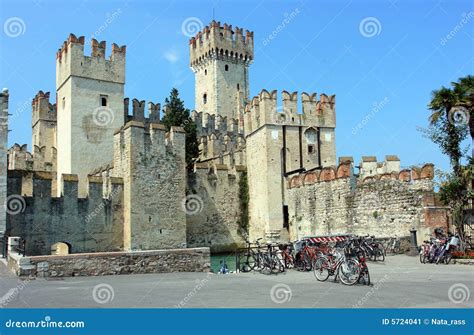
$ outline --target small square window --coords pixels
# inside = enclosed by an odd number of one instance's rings
[[[314,145],[308,145],[308,154],[311,154],[315,152],[315,148]]]

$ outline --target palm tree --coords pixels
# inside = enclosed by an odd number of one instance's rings
[[[452,82],[453,89],[458,98],[458,105],[465,108],[468,114],[469,120],[469,125],[470,135],[473,142],[474,142],[474,76],[470,75],[463,78],[460,78],[458,82]]]
[[[459,97],[452,89],[443,86],[441,89],[433,91],[431,101],[428,107],[432,112],[429,118],[430,123],[432,126],[438,124],[438,122],[444,119],[445,120],[444,124],[447,134],[447,148],[446,152],[450,158],[451,164],[455,173],[459,174],[459,166],[462,155],[459,145],[460,141],[456,129],[455,125],[449,122],[450,116],[450,112],[453,107],[458,106],[460,102]]]

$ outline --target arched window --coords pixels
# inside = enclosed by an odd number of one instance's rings
[[[228,71],[229,70],[229,66],[227,65],[225,65],[225,71]]]
[[[207,102],[207,95],[205,92],[203,95],[203,104],[206,104]]]
[[[107,105],[107,96],[103,95],[101,95],[100,98],[100,104],[102,107],[106,107]]]
[[[205,69],[204,74],[207,75],[207,69]]]

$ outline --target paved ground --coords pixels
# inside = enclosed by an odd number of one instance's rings
[[[7,307],[105,307],[109,308],[128,307],[174,307],[178,306],[199,308],[208,307],[302,307],[311,308],[352,307],[357,306],[362,308],[385,307],[426,307],[441,308],[474,307],[474,266],[464,265],[444,265],[420,264],[417,257],[399,256],[388,256],[385,263],[370,263],[369,267],[374,286],[345,286],[339,283],[334,283],[331,278],[326,282],[318,282],[311,273],[304,273],[293,271],[277,275],[265,275],[257,273],[220,275],[199,273],[182,273],[91,277],[78,277],[52,280],[38,279],[22,282],[8,272],[3,264],[0,264],[0,305]]]

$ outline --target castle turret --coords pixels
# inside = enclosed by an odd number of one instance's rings
[[[111,56],[107,60],[105,56],[106,48],[106,41],[100,42],[93,39],[91,43],[91,56],[84,55],[84,37],[77,37],[71,34],[57,53],[56,68],[57,114],[57,158],[58,162],[57,171],[59,182],[61,174],[77,174],[79,178],[79,195],[84,195],[86,191],[87,175],[95,168],[110,162],[113,157],[113,135],[115,130],[120,128],[124,123],[124,111],[125,57],[126,47],[112,44]]]
[[[35,157],[36,160],[40,160],[42,164],[48,162],[52,168],[56,163],[56,139],[57,123],[56,104],[50,104],[50,92],[39,91],[32,101],[32,143],[33,153],[38,153],[40,157]]]
[[[6,204],[7,194],[7,159],[8,137],[8,99],[9,95],[7,89],[4,89],[0,94],[0,205],[3,206]],[[6,228],[6,210],[0,210],[0,238],[4,235]]]
[[[243,29],[237,27],[233,29],[231,25],[225,24],[221,26],[220,22],[212,21],[210,25],[206,27],[194,37],[190,39],[190,65],[195,74],[195,109],[199,112],[204,112],[215,115],[220,115],[229,119],[241,119],[243,115],[243,108],[249,96],[249,78],[248,69],[254,57],[254,49],[253,32],[245,31],[245,36]]]

